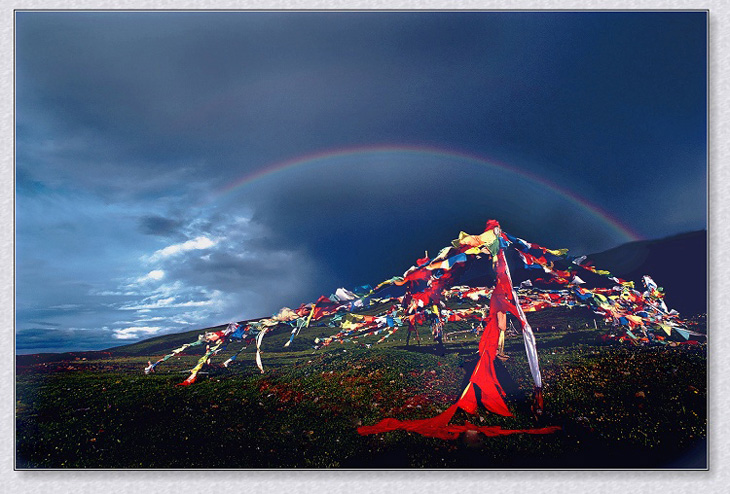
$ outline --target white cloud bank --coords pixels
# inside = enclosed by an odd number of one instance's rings
[[[213,248],[218,242],[205,236],[199,236],[195,238],[182,243],[170,245],[153,253],[148,259],[149,261],[153,262],[185,252],[196,250],[203,250]]]
[[[152,336],[159,332],[162,328],[158,327],[144,326],[134,326],[125,328],[118,329],[114,329],[112,334],[113,338],[125,340],[130,339],[136,339],[145,336],[147,337]]]
[[[157,269],[151,271],[147,274],[141,277],[136,280],[140,283],[144,283],[150,281],[158,281],[165,277],[165,271]]]

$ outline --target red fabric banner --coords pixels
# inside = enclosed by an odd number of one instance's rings
[[[447,410],[432,418],[404,421],[392,418],[387,418],[374,425],[358,427],[358,433],[365,435],[397,430],[409,430],[426,436],[447,439],[456,439],[462,432],[475,431],[490,436],[495,436],[519,433],[540,434],[553,433],[561,428],[555,426],[535,429],[505,430],[497,426],[478,426],[468,423],[461,425],[449,425],[450,420],[459,408],[470,414],[476,414],[480,402],[488,411],[505,416],[513,416],[504,402],[505,394],[496,377],[494,362],[498,349],[500,330],[498,323],[500,312],[503,318],[506,313],[519,314],[513,296],[512,283],[508,273],[504,252],[500,251],[495,263],[496,283],[491,297],[489,313],[485,329],[480,340],[479,349],[480,357],[467,385],[458,401]]]
[[[503,429],[499,426],[478,426],[467,422],[462,425],[449,425],[448,423],[458,408],[455,404],[438,416],[428,419],[402,421],[392,418],[385,419],[373,426],[363,426],[358,428],[359,434],[366,435],[399,430],[405,430],[419,433],[424,436],[450,440],[457,439],[463,432],[472,431],[481,433],[489,437],[499,436],[522,433],[527,434],[551,434],[561,429],[557,426],[553,426],[531,429]]]

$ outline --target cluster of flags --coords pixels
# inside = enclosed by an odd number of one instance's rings
[[[446,411],[432,419],[404,422],[394,419],[385,419],[378,424],[359,428],[361,435],[397,429],[412,430],[429,436],[451,438],[466,430],[477,430],[489,435],[519,432],[550,433],[554,428],[525,431],[505,431],[472,425],[452,426],[448,424],[458,408],[473,415],[479,404],[499,415],[512,415],[504,401],[504,392],[495,376],[494,361],[503,344],[508,313],[519,322],[534,386],[533,412],[537,415],[542,414],[542,382],[535,339],[525,313],[552,307],[588,306],[612,326],[621,327],[638,342],[637,332],[670,334],[674,331],[685,339],[690,335],[676,311],[668,310],[664,302],[664,293],[648,275],[643,278],[644,292],[636,290],[633,282],[614,277],[608,271],[597,269],[583,257],[571,257],[566,249],[549,249],[503,232],[497,220],[489,220],[482,234],[472,235],[463,232],[432,259],[427,253],[403,274],[381,282],[374,288],[367,285],[348,290],[341,288],[329,297],[322,296],[313,303],[303,304],[296,309],[284,308],[270,318],[241,323],[231,323],[225,330],[204,333],[194,342],[184,345],[145,367],[145,373],[153,372],[158,365],[196,345],[206,345],[205,352],[182,385],[193,384],[201,368],[234,341],[244,341],[244,347],[223,363],[227,367],[248,344],[256,343],[256,363],[262,374],[261,344],[265,335],[281,325],[289,325],[292,335],[284,346],[288,346],[302,330],[327,317],[327,325],[337,330],[332,335],[314,340],[314,348],[321,348],[336,342],[362,343],[362,338],[380,336],[374,344],[384,341],[407,323],[410,329],[429,320],[435,332],[443,331],[444,323],[472,319],[481,331],[478,363],[458,401]],[[528,276],[517,289],[514,285],[507,260],[507,254]],[[475,302],[466,308],[449,307],[450,301],[454,300]],[[365,315],[358,312],[370,307],[381,307],[380,314]],[[490,286],[473,286],[473,280],[491,280]],[[590,289],[584,278],[599,286]]]

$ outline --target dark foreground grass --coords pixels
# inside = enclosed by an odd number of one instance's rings
[[[514,417],[500,417],[482,410],[476,418],[459,411],[453,421],[520,429],[558,424],[563,430],[551,435],[519,435],[491,438],[469,433],[454,441],[433,439],[402,431],[366,436],[357,434],[358,425],[371,425],[386,417],[408,419],[432,417],[456,401],[477,359],[475,336],[459,335],[447,344],[446,354],[440,357],[430,342],[404,348],[405,331],[400,331],[387,343],[369,348],[353,344],[335,345],[316,352],[310,349],[286,352],[277,344],[264,348],[265,375],[256,370],[251,352],[227,369],[212,365],[193,387],[177,386],[198,357],[186,356],[166,362],[154,376],[142,374],[147,355],[68,362],[49,367],[27,368],[17,374],[16,463],[19,468],[695,468],[706,466],[706,348],[702,346],[629,347],[598,343],[599,330],[573,329],[537,333],[545,390],[545,416],[537,423],[529,410],[532,386],[521,338],[509,338],[507,348],[512,358],[496,367]]]

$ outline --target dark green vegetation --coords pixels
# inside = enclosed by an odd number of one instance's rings
[[[582,468],[704,468],[706,464],[706,345],[632,347],[599,339],[608,329],[594,329],[591,313],[575,309],[528,314],[535,327],[545,387],[545,415],[537,422],[529,410],[532,385],[521,336],[507,338],[507,351],[511,358],[495,365],[514,417],[499,417],[482,410],[476,418],[459,411],[453,421],[516,428],[561,425],[562,431],[551,435],[516,435],[491,438],[469,433],[452,442],[401,431],[360,437],[356,426],[373,424],[385,417],[404,419],[432,417],[456,401],[476,361],[477,338],[469,333],[456,335],[446,345],[446,355],[439,356],[426,328],[421,328],[422,343],[405,348],[405,327],[381,345],[337,344],[315,351],[310,346],[314,337],[332,334],[332,328],[316,327],[304,330],[290,350],[282,348],[290,333],[283,328],[263,338],[265,375],[254,366],[253,344],[227,369],[219,366],[238,346],[217,357],[193,387],[178,386],[201,353],[174,358],[159,366],[157,374],[145,376],[142,371],[148,359],[155,359],[184,342],[194,341],[196,333],[168,336],[112,350],[107,354],[90,354],[62,361],[19,356],[17,375],[17,467],[24,468]],[[447,324],[446,333],[468,328],[468,323]]]

